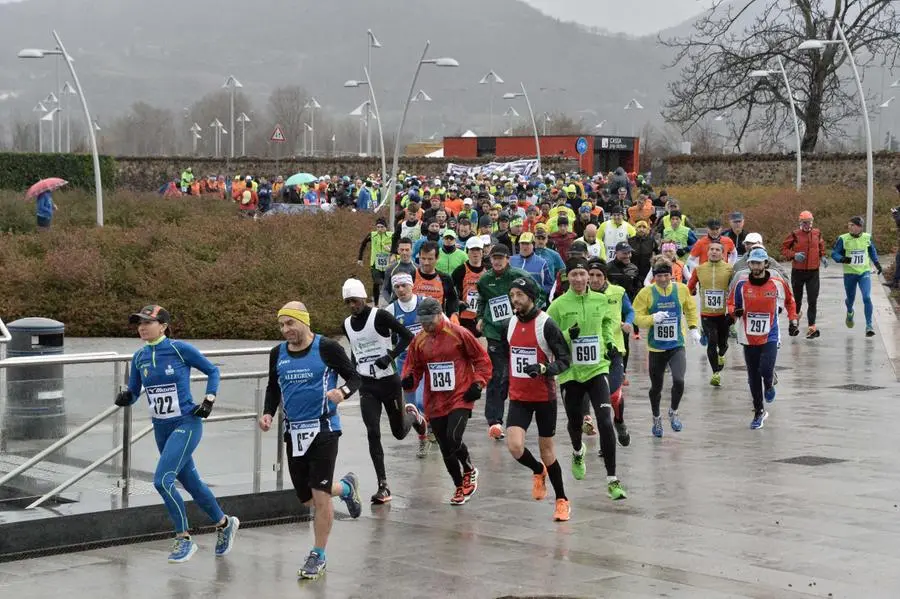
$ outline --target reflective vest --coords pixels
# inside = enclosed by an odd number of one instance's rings
[[[370,267],[380,271],[385,271],[388,265],[392,240],[392,232],[379,233],[373,230],[370,234],[371,245],[370,256]]]
[[[870,272],[871,268],[869,254],[869,248],[871,244],[871,236],[867,233],[861,233],[859,237],[855,237],[848,233],[840,235],[846,257],[852,259],[850,263],[843,264],[844,274],[862,274]]]
[[[674,240],[678,245],[678,249],[687,249],[689,242],[689,235],[690,229],[683,225],[677,229],[673,229],[668,226],[664,228],[662,240]]]

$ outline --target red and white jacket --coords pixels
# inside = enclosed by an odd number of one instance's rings
[[[778,316],[782,308],[787,311],[788,320],[797,320],[796,304],[789,284],[779,275],[771,270],[767,270],[767,277],[763,283],[751,282],[748,275],[743,275],[733,288],[727,300],[727,312],[734,318],[735,309],[742,309],[745,313],[739,318],[735,318],[738,342],[744,345],[762,345],[767,343],[780,341],[780,331],[778,323]]]

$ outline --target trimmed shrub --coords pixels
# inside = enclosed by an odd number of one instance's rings
[[[59,177],[68,181],[71,187],[78,189],[94,189],[94,177],[92,155],[78,154],[28,153],[0,153],[0,189],[25,191],[32,185],[43,178]],[[114,158],[100,155],[100,166],[103,189],[111,191],[115,188],[117,167]]]

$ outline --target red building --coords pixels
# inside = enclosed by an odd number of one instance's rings
[[[542,157],[561,156],[569,159],[580,160],[581,169],[590,174],[613,171],[620,166],[627,172],[636,171],[639,165],[639,138],[615,136],[569,135],[555,135],[539,137]],[[485,157],[485,159],[536,156],[534,136],[510,136],[508,137],[456,137],[444,138],[444,158],[472,158]],[[587,147],[584,154],[580,156],[577,150],[578,140],[584,138]]]

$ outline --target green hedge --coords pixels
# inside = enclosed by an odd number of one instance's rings
[[[71,187],[79,189],[94,189],[94,178],[92,155],[74,154],[29,153],[0,153],[0,189],[24,191],[40,179],[51,177],[59,177],[68,181]],[[100,156],[100,165],[103,189],[110,190],[115,189],[116,179],[116,164],[112,157]]]

